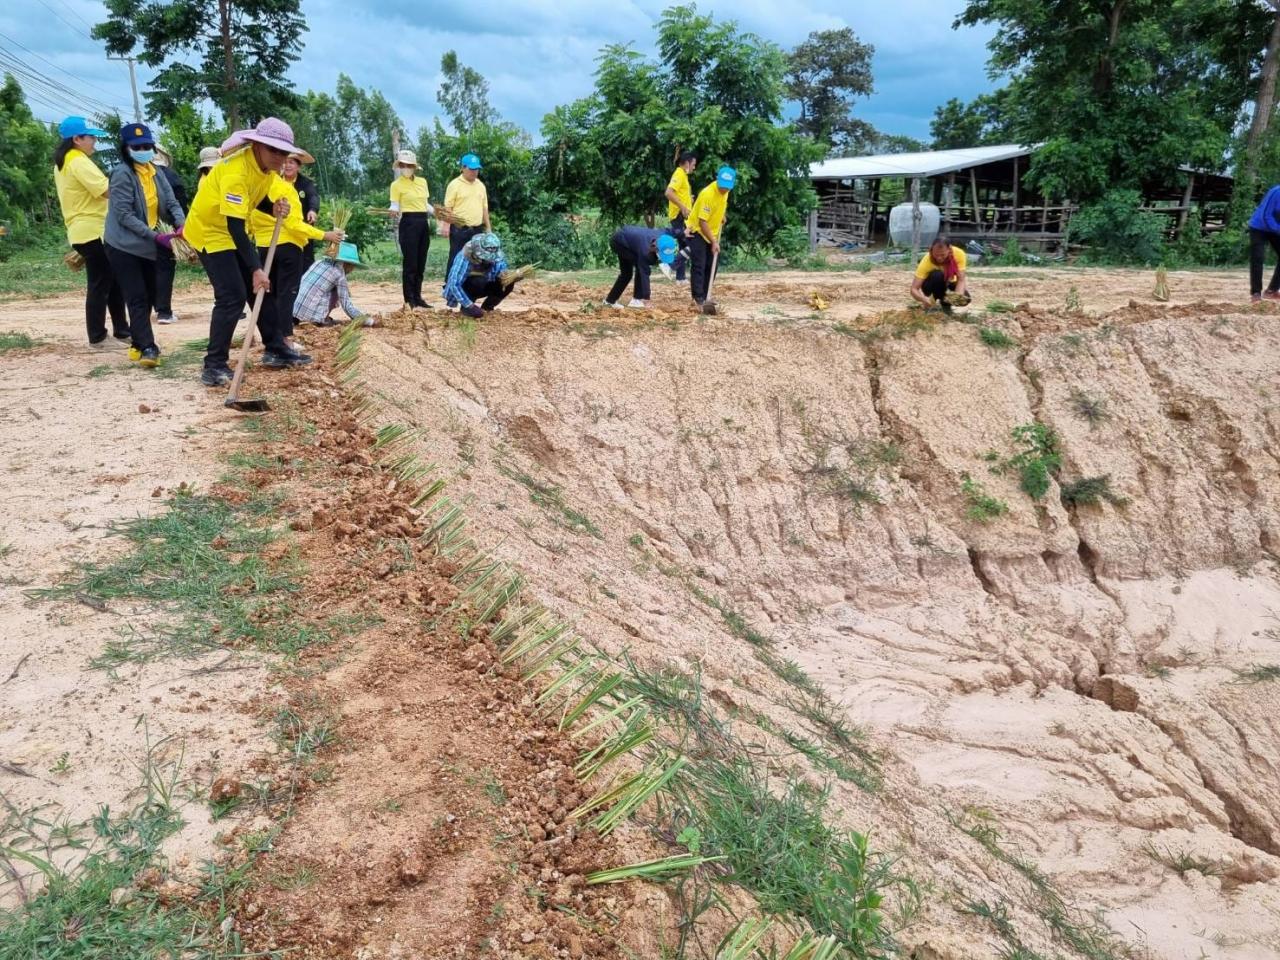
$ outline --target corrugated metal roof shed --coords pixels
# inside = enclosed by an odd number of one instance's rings
[[[809,174],[810,180],[829,179],[873,179],[887,177],[931,177],[985,164],[1030,155],[1036,147],[1013,145],[990,146],[912,153],[887,154],[861,157],[831,159],[812,166]]]

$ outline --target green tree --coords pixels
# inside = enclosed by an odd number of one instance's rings
[[[160,133],[160,143],[173,157],[173,168],[193,191],[200,151],[203,147],[219,145],[228,135],[227,129],[211,118],[204,116],[192,104],[183,104],[168,117]]]
[[[478,71],[461,63],[455,51],[449,50],[441,56],[442,81],[437,93],[437,100],[444,110],[455,133],[461,134],[476,126],[491,125],[499,119],[489,102],[489,92],[488,83]]]
[[[284,79],[288,67],[297,61],[302,47],[301,36],[306,27],[297,0],[174,0],[164,3],[135,0],[104,0],[109,19],[93,28],[92,37],[105,41],[109,53],[119,55],[135,54],[140,62],[159,70],[145,96],[150,117],[162,123],[183,104],[214,103],[234,130],[296,103],[291,87]]]
[[[1069,5],[1052,0],[969,0],[956,25],[993,24],[1000,26],[989,46],[991,76],[1008,80],[1002,112],[1011,141],[1044,144],[1030,165],[1029,180],[1050,195],[1092,201],[1113,188],[1141,189],[1146,184],[1177,182],[1182,164],[1221,169],[1242,104],[1247,100],[1272,23],[1267,11],[1256,3],[1214,0],[1090,0]]]
[[[847,28],[811,32],[806,40],[788,54],[785,79],[787,98],[799,104],[800,114],[795,125],[798,130],[838,151],[867,142],[875,135],[871,125],[852,116],[852,99],[873,93],[871,66],[874,46],[859,41],[853,29]]]
[[[28,228],[39,222],[53,219],[53,198],[52,153],[58,141],[56,134],[35,119],[26,102],[22,88],[13,76],[6,73],[0,89],[0,140],[5,146],[0,152],[0,220],[9,221],[14,236],[0,240],[0,256],[6,246],[21,241]]]
[[[930,127],[933,149],[949,149],[1008,143],[1012,136],[1005,114],[1007,93],[1002,89],[993,93],[980,95],[967,103],[955,98],[936,108]]]

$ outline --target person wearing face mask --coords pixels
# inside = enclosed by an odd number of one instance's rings
[[[345,237],[345,232],[338,230],[323,231],[305,221],[302,203],[295,185],[301,154],[291,153],[284,161],[279,175],[272,177],[266,198],[273,202],[283,198],[289,205],[289,212],[283,223],[269,277],[271,286],[267,297],[274,301],[274,309],[284,341],[293,348],[293,307],[303,273],[303,250],[313,239],[340,243]],[[261,259],[265,263],[274,226],[274,216],[258,208],[250,212],[249,225]]]
[[[113,276],[102,241],[108,205],[109,181],[90,157],[95,151],[98,138],[110,136],[105,130],[89,126],[84,117],[72,116],[64,119],[59,125],[61,140],[53,155],[55,186],[70,245],[83,257],[87,281],[85,313],[88,339],[91,345],[103,344],[107,339],[106,318],[110,314],[113,335],[116,340],[128,341],[130,337],[122,293]]]
[[[161,216],[181,229],[186,218],[168,182],[153,162],[156,156],[154,137],[146,124],[131,123],[120,130],[119,153],[122,161],[113,169],[109,183],[109,203],[103,238],[107,257],[128,307],[131,336],[130,359],[145,367],[156,367],[160,361],[160,351],[153,334],[151,316],[157,294],[157,272],[158,224]]]
[[[270,289],[270,282],[247,228],[247,219],[254,208],[286,218],[291,204],[282,197],[273,203],[267,197],[273,179],[291,152],[310,157],[296,145],[288,123],[269,116],[252,129],[234,132],[219,148],[222,158],[201,181],[188,216],[183,238],[198,252],[214,292],[214,306],[210,321],[209,345],[200,381],[208,386],[226,386],[233,377],[228,361],[234,330],[251,296]],[[289,347],[284,341],[272,300],[265,298],[257,320],[265,349],[262,362],[268,368],[296,367],[310,363],[312,358]]]
[[[402,260],[402,291],[405,306],[410,309],[430,309],[430,305],[423,300],[422,287],[430,240],[430,225],[427,218],[434,216],[428,198],[429,193],[427,179],[419,174],[415,152],[405,149],[398,152],[396,159],[396,177],[390,188],[390,208],[398,219],[398,237]]]

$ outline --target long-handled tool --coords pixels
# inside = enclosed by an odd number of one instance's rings
[[[228,395],[224,402],[224,406],[243,412],[262,412],[271,409],[265,399],[258,398],[241,400],[238,395],[253,342],[256,326],[266,293],[264,289],[257,292],[249,320],[249,326],[244,338],[242,350],[236,366]],[[284,217],[277,213],[265,263],[263,269],[269,277]]]
[[[717,315],[717,306],[712,296],[712,291],[718,263],[718,250],[713,256],[708,284],[706,297],[700,307],[700,313],[707,315]]]

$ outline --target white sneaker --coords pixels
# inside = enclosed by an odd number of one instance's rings
[[[657,265],[664,276],[669,279],[673,279],[674,273],[670,265],[661,262]]]
[[[178,319],[176,314],[171,313],[167,314],[157,314],[156,319],[156,324],[166,325],[176,323]]]
[[[623,305],[619,302],[611,302],[605,301],[605,306],[610,308],[619,310],[624,309]]]
[[[647,309],[647,305],[644,301],[637,299],[633,299],[627,304],[628,308]]]

